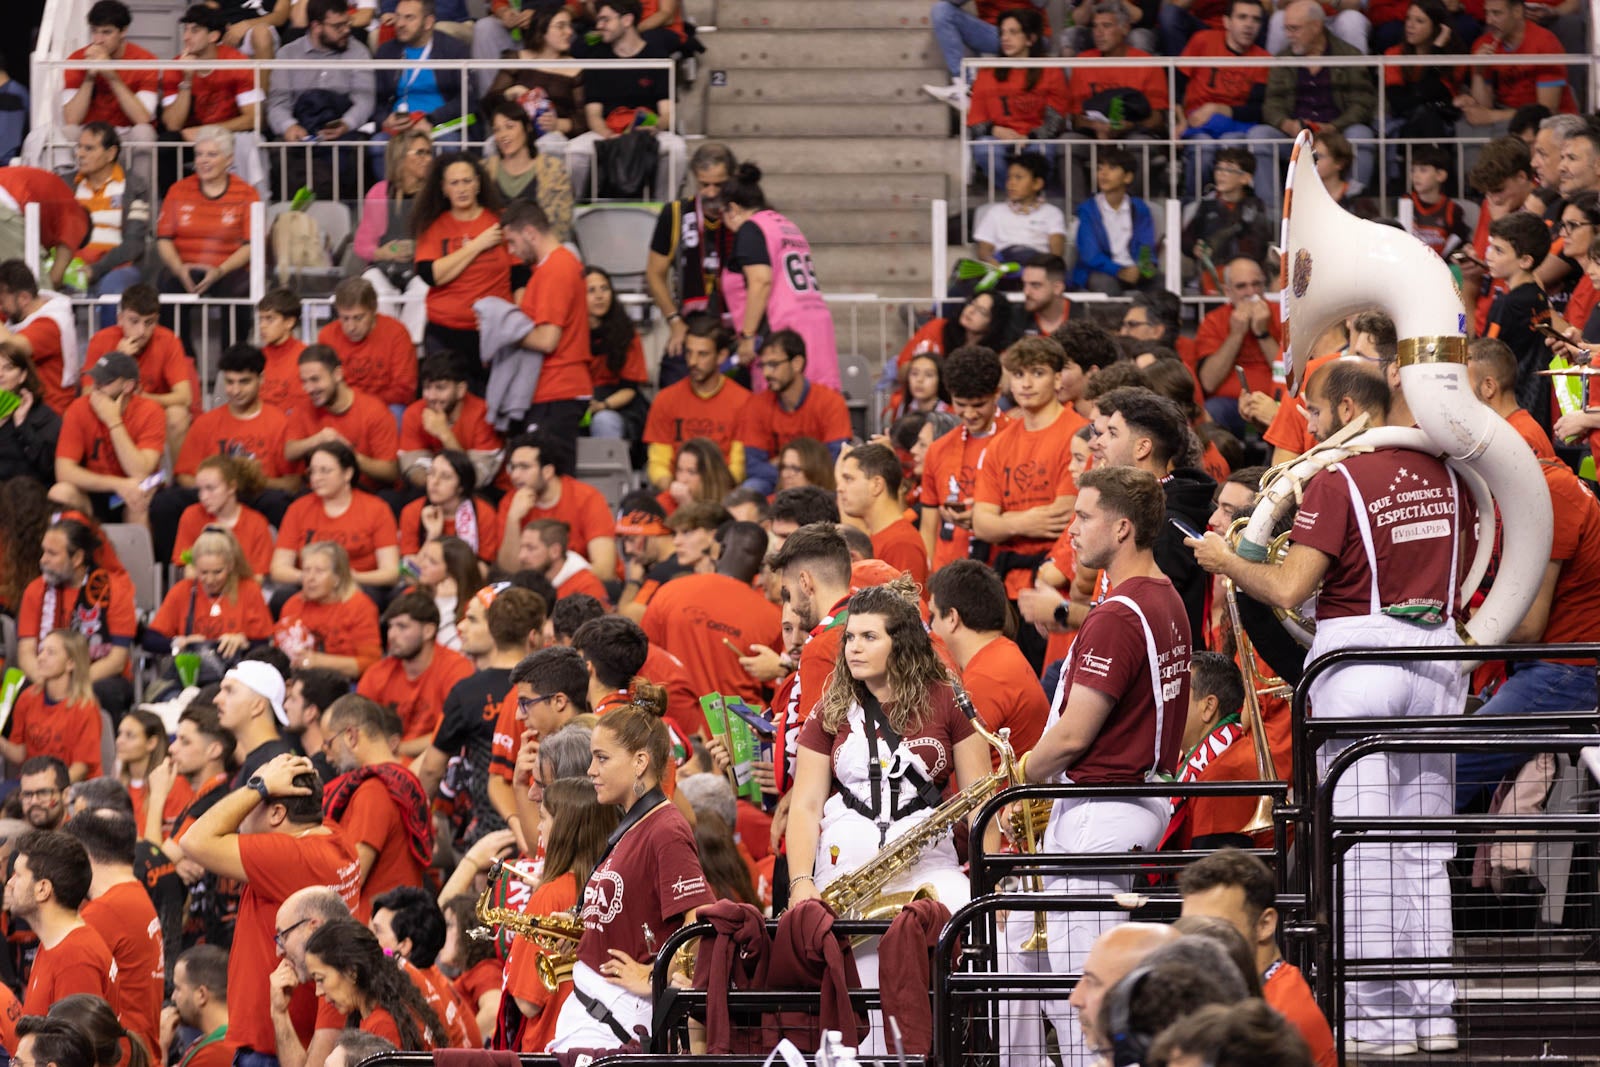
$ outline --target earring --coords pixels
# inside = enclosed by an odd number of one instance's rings
[[[642,778],[640,778],[635,781],[633,788],[633,792],[636,798],[642,798],[647,790],[643,783]]]

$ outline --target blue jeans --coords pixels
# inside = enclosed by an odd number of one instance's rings
[[[932,30],[945,61],[947,69],[952,79],[959,77],[961,60],[970,52],[980,56],[999,54],[999,40],[997,27],[962,9],[956,0],[935,0],[930,11]]]
[[[136,264],[129,263],[114,267],[90,286],[89,295],[95,297],[116,295],[120,296],[127,288],[141,281],[141,271]],[[117,318],[118,310],[115,305],[99,305],[95,311],[97,326],[102,329],[115,324]]]
[[[232,1063],[232,1067],[279,1067],[279,1060],[275,1055],[244,1048],[236,1050]]]
[[[1176,56],[1181,54],[1193,33],[1209,28],[1205,22],[1197,18],[1187,9],[1171,4],[1162,4],[1158,13],[1159,38],[1161,54],[1168,56]]]
[[[1026,151],[1039,154],[1053,167],[1059,154],[1060,145],[1000,139],[991,135],[985,135],[970,139],[973,164],[978,182],[986,185],[990,174],[994,174],[997,199],[1005,199],[1006,168],[1012,155]]]
[[[1477,715],[1505,715],[1576,710],[1595,707],[1597,700],[1595,672],[1593,666],[1562,664],[1543,660],[1519,665],[1490,700],[1479,709]],[[1464,752],[1456,756],[1456,805],[1458,811],[1466,807],[1480,790],[1492,788],[1507,775],[1516,771],[1532,756],[1531,752]]]

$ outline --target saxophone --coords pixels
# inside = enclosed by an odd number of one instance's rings
[[[577,958],[577,945],[583,934],[582,920],[573,912],[559,912],[542,916],[530,915],[508,908],[492,906],[489,902],[502,873],[531,884],[529,878],[497,859],[489,870],[486,888],[476,902],[475,915],[482,925],[468,932],[474,939],[485,940],[496,936],[497,928],[507,929],[530,942],[537,951],[535,966],[541,982],[547,990],[554,992],[562,982],[569,980]]]

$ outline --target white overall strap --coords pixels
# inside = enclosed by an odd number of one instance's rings
[[[1375,547],[1370,526],[1366,512],[1365,500],[1353,477],[1343,463],[1334,464],[1332,469],[1339,471],[1347,483],[1351,498],[1351,505],[1369,567],[1370,579],[1370,614],[1375,615],[1380,614],[1383,606],[1380,598]]]
[[[1112,595],[1102,603],[1119,603],[1130,609],[1138,619],[1144,631],[1151,680],[1152,692],[1156,709],[1152,770],[1159,770],[1161,755],[1161,743],[1166,709],[1159,664],[1159,655],[1153,632],[1144,613],[1136,602],[1124,595]]]
[[[1454,616],[1460,591],[1458,589],[1458,570],[1461,550],[1460,541],[1463,513],[1462,498],[1455,470],[1446,463],[1446,469],[1450,477],[1451,497],[1455,506],[1452,527],[1450,569],[1444,613],[1447,620]]]

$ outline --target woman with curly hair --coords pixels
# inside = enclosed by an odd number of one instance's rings
[[[512,258],[505,245],[498,219],[503,205],[498,189],[476,158],[457,151],[437,157],[412,213],[412,225],[415,236],[414,261],[417,276],[427,283],[425,343],[429,351],[453,351],[469,366],[480,369],[479,336],[472,303],[485,296],[495,296],[510,302]],[[483,370],[472,380],[473,391],[481,396],[487,378]]]
[[[627,439],[636,443],[641,439],[649,407],[642,390],[648,383],[648,373],[639,336],[622,303],[616,299],[611,275],[599,266],[588,266],[585,271],[586,290],[591,342],[590,375],[595,389],[589,407],[591,419],[590,436]]]
[[[23,590],[40,575],[40,543],[51,522],[52,506],[46,497],[46,484],[28,476],[17,476],[0,483],[0,542],[5,546],[0,558],[0,611],[14,616],[20,606]]]
[[[352,920],[340,920],[323,925],[312,934],[306,945],[305,966],[318,994],[346,1016],[346,1025],[384,1038],[402,1051],[426,1051],[447,1046],[445,1026],[410,978],[385,955],[374,934],[364,926]]]
[[[673,482],[657,498],[669,516],[683,505],[693,501],[705,501],[718,504],[736,487],[736,482],[717,445],[708,438],[696,437],[684,442],[675,460]]]

